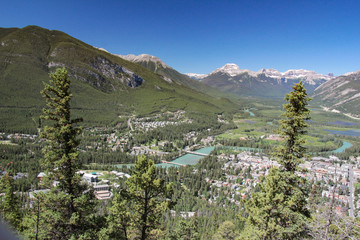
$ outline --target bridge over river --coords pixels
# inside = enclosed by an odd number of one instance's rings
[[[189,151],[185,151],[186,153],[191,154],[203,156],[208,156],[209,154],[198,152]]]
[[[167,164],[171,164],[179,166],[186,166],[186,165],[178,163],[165,161],[164,160],[160,162]]]

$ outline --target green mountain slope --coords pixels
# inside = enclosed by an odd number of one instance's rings
[[[21,29],[12,28],[10,29],[0,28],[0,89],[0,131],[7,130],[27,131],[36,127],[38,123],[38,117],[44,104],[40,91],[43,87],[43,82],[48,82],[48,73],[59,67],[67,67],[72,83],[72,91],[74,96],[72,104],[75,114],[83,116],[88,124],[108,124],[116,121],[119,115],[130,114],[147,114],[160,111],[184,109],[188,111],[217,112],[231,111],[237,107],[227,99],[210,97],[210,96],[192,89],[177,81],[169,82],[162,77],[137,64],[125,60],[121,58],[95,48],[60,31],[52,31],[35,26],[29,26]]]

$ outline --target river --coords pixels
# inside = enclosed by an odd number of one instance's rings
[[[339,148],[331,152],[336,153],[340,153],[344,152],[347,148],[349,148],[353,146],[352,144],[346,141],[343,141],[343,145]]]
[[[255,115],[252,111],[251,113],[249,109],[246,109],[245,112],[247,112],[251,115],[249,116],[255,116]]]

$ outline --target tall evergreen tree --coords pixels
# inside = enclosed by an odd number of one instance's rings
[[[46,239],[92,238],[88,230],[92,228],[91,219],[96,203],[92,191],[89,191],[87,186],[81,182],[81,176],[77,172],[81,165],[78,159],[78,154],[77,147],[79,143],[77,136],[81,132],[80,128],[74,126],[74,124],[80,122],[80,119],[71,119],[71,111],[70,102],[72,95],[70,91],[70,81],[66,69],[62,68],[50,75],[50,84],[44,83],[45,87],[41,93],[46,98],[47,107],[43,109],[44,114],[42,117],[45,124],[53,124],[45,126],[41,133],[41,137],[47,139],[47,146],[43,148],[44,157],[41,162],[46,169],[47,179],[47,187],[52,188],[49,194],[38,194],[37,200],[42,202],[43,208],[41,214],[41,220],[35,222],[45,224],[39,227],[46,229],[45,238]],[[55,181],[59,183],[55,188],[52,183]]]
[[[140,156],[135,164],[135,170],[133,171],[131,176],[126,182],[127,189],[124,189],[127,201],[131,201],[131,207],[129,210],[131,214],[132,226],[138,236],[142,240],[148,239],[151,231],[159,227],[160,221],[164,212],[172,206],[171,197],[173,193],[172,184],[166,184],[164,179],[158,178],[156,172],[156,168],[153,161],[146,158],[146,156]]]
[[[62,68],[63,69],[57,69],[55,73],[50,74],[50,84],[44,83],[45,87],[41,94],[45,97],[47,105],[43,110],[44,115],[42,117],[45,121],[54,123],[51,125],[46,125],[41,133],[41,137],[47,139],[48,145],[43,148],[44,157],[42,162],[46,168],[47,174],[51,180],[59,181],[58,189],[59,189],[71,195],[74,195],[80,182],[81,176],[75,173],[80,169],[80,163],[78,160],[78,152],[76,148],[79,144],[77,137],[81,132],[80,128],[74,126],[74,124],[82,121],[82,119],[71,119],[71,112],[70,101],[72,97],[70,90],[70,81],[66,69]],[[74,210],[74,204],[72,201],[70,208]]]
[[[13,192],[15,191],[14,186],[14,180],[12,176],[7,172],[4,176],[1,177],[0,182],[0,214],[1,218],[5,220],[8,224],[15,229],[19,230],[21,221],[21,217],[22,217],[20,209],[20,204],[19,197]]]
[[[306,120],[310,120],[310,112],[307,108],[308,101],[310,100],[301,81],[293,87],[293,91],[286,95],[285,99],[288,103],[284,105],[285,112],[283,115],[285,119],[281,120],[280,133],[284,139],[283,144],[275,150],[275,158],[281,165],[280,169],[273,167],[269,172],[265,179],[259,184],[260,191],[252,194],[252,198],[247,203],[247,210],[249,214],[244,238],[265,239],[297,239],[305,236],[309,233],[306,227],[306,221],[310,218],[310,213],[306,205],[306,200],[308,195],[307,180],[299,176],[299,165],[305,155],[304,141],[302,137],[306,132],[307,125]]]
[[[284,140],[283,144],[277,148],[274,154],[277,160],[282,166],[283,170],[289,172],[294,173],[299,170],[299,164],[303,162],[302,158],[305,157],[305,148],[303,145],[306,141],[302,138],[307,132],[306,128],[308,127],[307,120],[310,120],[310,111],[307,107],[308,103],[311,99],[308,96],[305,88],[301,81],[293,87],[293,91],[286,95],[285,99],[288,103],[283,106],[285,111],[283,115],[284,119],[280,120],[281,125],[280,126],[279,133],[283,136]]]
[[[212,239],[215,240],[234,240],[236,236],[235,227],[234,223],[233,223],[230,221],[224,221],[219,227],[217,231],[214,235]]]
[[[198,228],[198,221],[197,217],[193,217],[189,219],[182,219],[180,216],[181,220],[177,220],[176,224],[173,229],[170,230],[168,238],[172,240],[200,240],[200,234]]]
[[[132,201],[128,199],[127,195],[119,193],[120,194],[115,194],[114,199],[113,197],[112,205],[109,209],[109,214],[107,217],[107,228],[104,228],[100,234],[100,238],[107,239],[122,239],[126,240],[130,238],[129,237],[130,228],[132,225],[132,215],[130,210],[132,205]]]

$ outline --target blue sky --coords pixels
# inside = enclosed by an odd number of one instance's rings
[[[129,1],[125,0],[111,1],[80,0],[72,1],[45,1],[41,0],[31,1],[1,1],[0,27],[24,27],[28,25],[36,25],[46,28],[60,30],[91,45],[104,48],[114,54],[139,54],[144,53],[155,55],[180,72],[208,73],[228,63],[236,63],[242,69],[258,70],[262,68],[273,68],[283,71],[302,68],[312,70],[325,74],[331,72],[337,75],[360,69],[360,1],[343,0],[339,1],[318,1],[314,0],[300,1],[258,1],[254,0],[232,1],[223,0],[215,1],[177,0]]]

